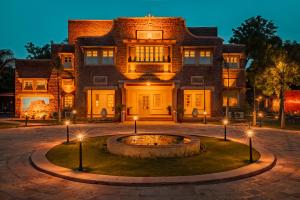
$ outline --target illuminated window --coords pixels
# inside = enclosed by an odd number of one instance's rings
[[[185,108],[188,108],[192,106],[192,95],[190,94],[185,94],[184,97],[184,102]]]
[[[135,59],[132,61],[141,62],[163,62],[167,60],[164,60],[164,47],[162,46],[136,46],[135,49]]]
[[[68,54],[62,54],[61,58],[62,64],[64,68],[64,69],[69,70],[67,69],[72,69],[73,67],[73,56]]]
[[[203,104],[204,99],[204,95],[200,94],[196,94],[195,97],[195,106],[199,109],[204,109],[204,102]]]
[[[211,51],[207,51],[201,50],[200,53],[199,60],[199,64],[212,64],[212,55]]]
[[[37,80],[36,83],[36,90],[43,90],[41,91],[46,90],[47,90],[47,81],[45,80]]]
[[[23,90],[33,90],[33,81],[31,80],[27,80],[23,81]]]
[[[74,99],[73,95],[66,95],[68,96],[64,96],[64,107],[67,108],[73,107],[73,99]]]
[[[108,94],[107,97],[107,107],[109,108],[113,108],[114,106],[114,95],[112,94]]]
[[[85,54],[85,64],[88,65],[95,65],[99,64],[99,62],[98,51],[96,50],[87,50]]]
[[[114,51],[111,49],[104,49],[106,50],[102,50],[102,64],[114,64]]]
[[[227,106],[227,99],[228,101],[228,105],[231,107],[235,107],[239,106],[238,96],[238,92],[234,91],[230,91],[232,92],[224,92],[223,97],[223,106]]]
[[[225,87],[229,87],[227,86],[232,87],[236,87],[236,85],[237,79],[235,78],[231,78],[227,79],[229,78],[224,78],[224,82],[223,82]]]
[[[162,101],[161,96],[160,94],[154,94],[153,97],[153,108],[156,109],[161,108],[161,99]]]
[[[195,50],[184,50],[184,64],[196,64],[195,54]]]
[[[239,68],[239,56],[225,56],[224,59],[224,67],[227,68]]]

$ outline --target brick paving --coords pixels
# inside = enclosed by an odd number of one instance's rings
[[[51,142],[56,142],[64,140],[65,136],[65,127],[59,126],[54,126],[50,127],[42,127],[7,129],[0,130],[0,200],[11,199],[86,199],[90,200],[95,199],[165,199],[163,200],[189,199],[300,199],[300,131],[285,131],[273,129],[257,128],[254,144],[264,145],[268,149],[275,153],[278,160],[277,164],[272,170],[257,176],[237,181],[225,183],[206,185],[184,185],[141,187],[112,186],[87,184],[69,181],[54,177],[40,172],[32,168],[28,161],[28,157],[31,151]],[[138,130],[142,131],[161,132],[178,132],[192,134],[210,133],[213,136],[223,136],[223,130],[220,126],[192,124],[180,124],[151,122],[151,123],[144,122],[138,125]],[[88,130],[89,135],[113,134],[117,132],[127,133],[132,131],[132,124],[113,124],[81,125],[71,126],[71,133],[79,129]],[[229,127],[229,137],[240,139],[244,138],[243,127],[240,126],[236,127]]]

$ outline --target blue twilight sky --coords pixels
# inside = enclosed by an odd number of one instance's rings
[[[300,0],[216,0],[212,1],[208,0],[83,0],[79,1],[73,0],[0,0],[1,9],[0,16],[1,27],[0,32],[0,49],[7,48],[12,49],[15,53],[16,57],[21,58],[26,57],[26,51],[24,45],[29,41],[39,45],[47,43],[51,40],[59,42],[67,38],[67,23],[68,19],[111,19],[124,16],[144,16],[150,13],[155,16],[182,16],[186,21],[188,26],[217,26],[219,31],[219,35],[227,41],[232,34],[232,28],[237,27],[241,22],[250,17],[260,15],[268,19],[271,19],[279,26],[278,33],[284,40],[295,40],[300,41]]]

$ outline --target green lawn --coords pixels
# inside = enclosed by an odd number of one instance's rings
[[[204,174],[225,171],[241,167],[248,164],[249,152],[249,147],[242,144],[230,141],[225,142],[219,139],[207,137],[201,137],[201,143],[206,145],[207,150],[195,156],[182,158],[169,158],[147,159],[142,159],[123,157],[110,154],[104,150],[103,145],[106,142],[107,136],[87,138],[83,145],[83,164],[88,172],[108,175],[139,176],[168,176],[189,175]],[[74,143],[72,144],[63,144],[56,146],[49,151],[46,156],[51,162],[57,165],[73,169],[76,169],[78,165],[78,143]],[[260,155],[257,151],[254,151],[254,160],[258,159]]]

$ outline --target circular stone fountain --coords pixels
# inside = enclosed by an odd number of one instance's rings
[[[197,137],[178,134],[163,134],[147,133],[142,134],[132,135],[121,135],[109,137],[107,140],[107,147],[109,152],[113,154],[130,157],[147,158],[170,157],[181,157],[194,155],[200,153],[200,139]]]

